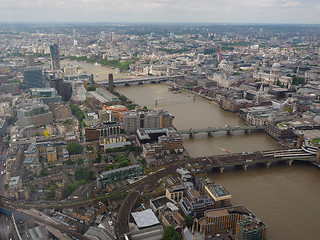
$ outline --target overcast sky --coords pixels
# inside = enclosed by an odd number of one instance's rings
[[[197,22],[220,23],[305,23],[320,24],[320,0],[1,0],[0,15],[0,22]]]

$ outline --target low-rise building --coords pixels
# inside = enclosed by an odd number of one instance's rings
[[[183,186],[181,185],[174,185],[176,186],[172,186],[166,189],[166,197],[176,202],[179,202],[184,196],[184,190],[185,190]]]
[[[44,104],[37,101],[30,101],[25,103],[24,103],[18,108],[17,112],[18,124],[22,127],[30,126],[33,125],[36,127],[44,126],[45,125],[52,124],[53,122],[53,116],[51,111],[50,111],[48,106]]]
[[[210,196],[215,202],[215,208],[221,208],[231,206],[231,196],[229,192],[222,186],[220,184],[206,183],[203,179],[201,182],[201,192],[202,194]]]
[[[137,129],[142,128],[149,128],[153,129],[158,128],[165,128],[172,127],[173,118],[174,118],[171,114],[166,111],[162,110],[155,111],[133,110],[130,111],[125,113],[122,113],[122,124],[123,128],[126,132],[131,133],[135,132]]]
[[[107,184],[116,181],[120,180],[133,178],[141,175],[142,173],[142,169],[139,165],[135,164],[137,165],[133,165],[126,167],[115,169],[103,172],[99,175],[97,177],[97,188],[98,190],[102,190],[105,189]]]

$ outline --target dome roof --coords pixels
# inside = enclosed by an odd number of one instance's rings
[[[220,63],[221,64],[228,64],[227,60],[223,59]]]
[[[280,69],[281,67],[280,63],[274,63],[272,66],[272,68],[276,69]]]

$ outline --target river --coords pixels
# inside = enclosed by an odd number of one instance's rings
[[[165,109],[175,116],[174,125],[179,130],[192,128],[223,127],[226,125],[233,126],[240,126],[245,124],[236,114],[225,111],[217,105],[201,97],[186,93],[173,94],[166,85],[160,84],[153,84],[149,85],[139,85],[128,87],[121,87],[116,89],[118,91],[142,106],[155,109]],[[191,157],[208,156],[218,154],[225,154],[225,148],[231,153],[246,152],[260,150],[268,150],[282,148],[279,144],[270,137],[262,132],[256,132],[248,135],[239,131],[230,136],[226,135],[226,132],[215,133],[212,138],[205,133],[196,135],[195,138],[191,138],[187,135],[184,136],[184,145]],[[154,103],[157,98],[157,105]]]
[[[84,62],[80,62],[67,60],[63,60],[62,62],[61,60],[61,66],[64,67],[70,67],[79,66],[83,68],[88,74],[93,74],[94,76],[94,80],[98,82],[100,81],[107,80],[108,78],[109,73],[111,73],[114,75],[114,79],[123,79],[131,77],[133,77],[125,73],[119,73],[118,70],[110,67],[104,66],[99,65],[101,64],[95,65],[90,63]]]
[[[232,194],[232,204],[244,204],[268,225],[268,240],[289,240],[320,239],[319,217],[320,213],[320,172],[313,165],[295,163],[291,166],[280,164],[271,165],[269,169],[262,167],[251,167],[246,171],[238,169],[229,169],[222,174],[214,172],[208,174],[214,181],[223,185]],[[168,90],[166,85],[158,84],[150,84],[116,88],[116,90],[141,105],[156,109],[165,109],[175,116],[174,124],[177,129],[220,127],[225,125],[238,126],[245,124],[237,115],[220,109],[217,105],[200,97],[185,93],[174,94]],[[263,133],[246,134],[238,132],[231,136],[222,133],[216,133],[213,138],[201,133],[191,140],[188,136],[184,136],[184,146],[192,157],[217,154],[224,154],[224,148],[232,153],[274,149],[282,148],[275,140]],[[90,73],[96,74],[93,70],[98,66],[86,64],[84,68]],[[104,67],[99,67],[101,72],[106,71]],[[154,104],[157,98],[158,104]]]

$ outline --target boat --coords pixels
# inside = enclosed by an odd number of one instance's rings
[[[177,93],[179,90],[181,92],[179,88],[175,85],[174,85],[170,87],[169,85],[168,90],[170,90]]]

